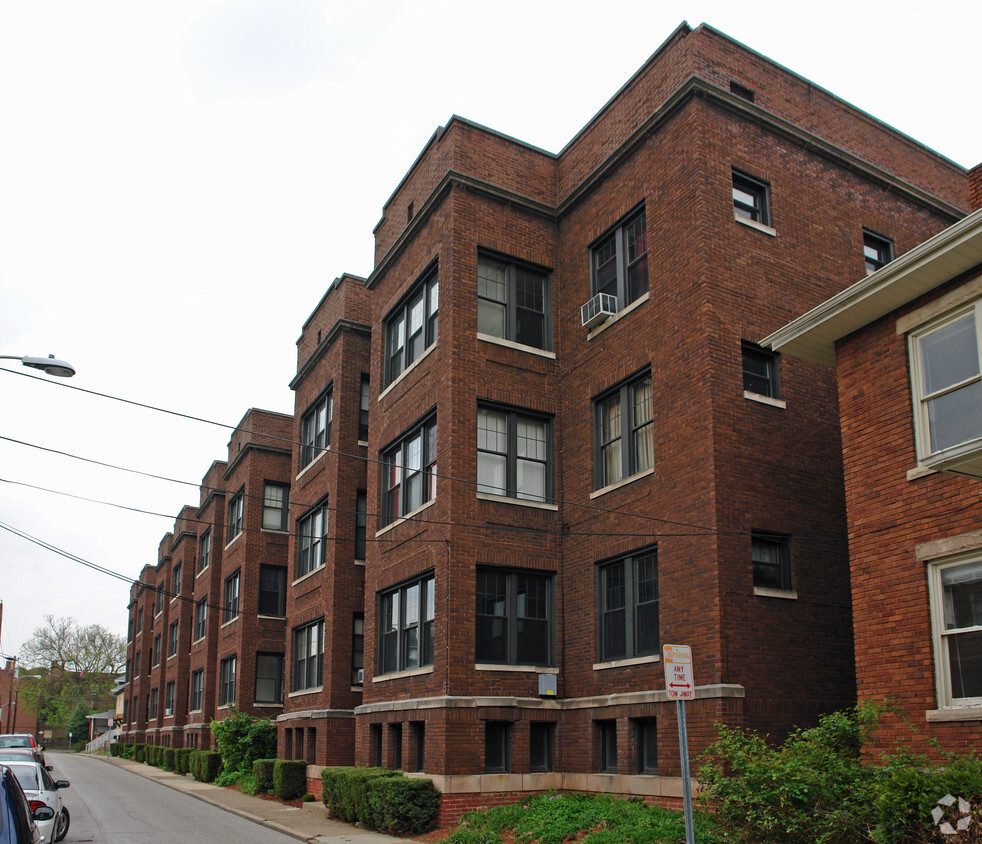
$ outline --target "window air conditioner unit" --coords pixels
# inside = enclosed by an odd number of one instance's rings
[[[357,669],[356,674],[356,684],[364,684],[364,668],[361,669]]]
[[[591,328],[604,322],[611,316],[617,313],[617,299],[614,295],[603,293],[598,293],[582,306],[581,311],[582,327]]]

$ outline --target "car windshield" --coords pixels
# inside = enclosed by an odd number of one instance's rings
[[[24,791],[36,791],[40,790],[38,784],[37,766],[32,765],[11,765],[9,766],[15,775]]]
[[[0,735],[0,748],[31,748],[31,737],[22,735]]]

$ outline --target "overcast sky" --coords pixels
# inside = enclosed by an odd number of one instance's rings
[[[0,354],[55,355],[75,364],[76,378],[31,380],[11,361],[0,374],[0,597],[3,601],[2,654],[14,655],[47,613],[125,633],[128,586],[11,533],[9,527],[131,579],[156,560],[158,543],[183,504],[197,502],[197,486],[213,460],[225,458],[230,431],[78,392],[74,386],[233,425],[253,406],[292,414],[296,338],[327,285],[343,271],[365,276],[372,270],[373,229],[389,196],[437,127],[456,114],[557,153],[684,19],[693,27],[704,21],[968,168],[982,160],[982,111],[977,106],[979,6],[946,2],[755,3],[500,0],[495,3],[334,0],[169,0],[165,3],[95,0],[2,0],[0,9]],[[87,464],[31,445],[188,482],[183,485]],[[148,515],[58,493],[166,514]]]

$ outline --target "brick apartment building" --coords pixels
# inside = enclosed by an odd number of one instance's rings
[[[871,254],[887,262],[964,217],[970,201],[965,170],[707,26],[681,26],[561,152],[554,155],[456,116],[437,131],[387,202],[376,232],[375,267],[366,279],[345,275],[334,282],[304,325],[298,345],[295,416],[282,418],[282,474],[258,475],[243,495],[244,519],[285,554],[273,565],[252,548],[219,541],[234,495],[235,452],[208,474],[197,519],[197,575],[191,601],[203,601],[210,614],[190,647],[188,696],[202,700],[185,722],[184,743],[205,746],[207,718],[220,717],[227,655],[236,656],[239,681],[257,672],[256,652],[274,653],[275,628],[220,630],[213,615],[230,575],[255,583],[261,565],[287,566],[283,620],[278,618],[285,690],[281,713],[279,753],[316,764],[379,764],[432,775],[450,804],[465,805],[469,795],[561,788],[633,793],[669,801],[681,795],[674,704],[665,699],[661,644],[690,644],[698,696],[687,707],[693,756],[711,740],[716,720],[779,734],[856,700],[846,520],[835,374],[827,366],[779,356],[756,342],[860,278]],[[260,480],[284,485],[283,533],[259,527]],[[131,680],[133,702],[168,680],[152,674]],[[129,737],[154,737],[131,702]],[[162,560],[140,583],[159,584],[179,557]],[[133,592],[134,629],[151,589]],[[130,649],[153,647],[146,631],[134,634]],[[248,709],[252,701],[240,684],[235,705]]]
[[[877,740],[887,749],[900,739],[922,753],[934,753],[933,739],[947,750],[976,750],[982,738],[982,415],[982,209],[892,261],[763,341],[787,354],[837,368],[851,562],[857,675],[860,699],[877,703],[889,698],[900,707],[903,718],[885,718]],[[982,208],[982,167],[971,171],[973,207]]]

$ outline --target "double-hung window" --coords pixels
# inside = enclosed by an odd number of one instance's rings
[[[235,703],[236,691],[236,656],[232,656],[221,660],[220,665],[220,689],[219,706],[225,706]]]
[[[477,414],[477,492],[540,502],[551,500],[551,433],[549,420],[509,410],[489,407],[479,407]]]
[[[301,467],[305,467],[316,459],[331,443],[331,432],[333,421],[333,391],[329,389],[321,395],[303,415],[301,421]]]
[[[325,539],[328,528],[328,509],[326,504],[320,504],[307,513],[298,523],[298,552],[296,578],[300,578],[325,564]]]
[[[547,271],[500,258],[479,254],[477,273],[477,329],[479,333],[540,349],[551,349],[549,278]]]
[[[169,681],[165,687],[165,716],[171,716],[174,714],[175,694],[175,681]]]
[[[197,669],[191,673],[190,692],[190,711],[200,711],[203,707],[204,669]]]
[[[241,491],[231,499],[228,512],[228,524],[227,541],[229,543],[242,533],[243,527],[244,499],[244,493]]]
[[[148,704],[148,720],[156,719],[158,715],[158,688],[153,688],[150,693]]]
[[[522,571],[514,571],[486,567],[477,569],[476,592],[476,630],[475,655],[477,663],[552,666],[553,640],[553,575]]]
[[[322,667],[324,643],[324,620],[321,620],[293,629],[293,671],[292,686],[294,692],[314,689],[322,686]]]
[[[195,604],[194,638],[195,642],[201,639],[206,635],[207,629],[207,595]]]
[[[279,704],[283,703],[283,663],[284,659],[282,654],[258,653],[256,659],[256,687],[255,698],[257,703]]]
[[[354,554],[355,560],[362,561],[366,560],[367,540],[367,494],[365,490],[358,490],[356,494],[356,512]]]
[[[744,220],[770,227],[769,188],[767,183],[735,170],[732,173],[732,196],[734,215],[738,220]]]
[[[437,425],[435,417],[431,417],[407,433],[397,442],[385,450],[382,455],[382,522],[386,525],[396,519],[407,515],[435,497],[437,463]]]
[[[742,356],[743,388],[745,392],[772,398],[779,398],[778,364],[778,354],[749,341],[742,341]]]
[[[211,547],[211,532],[209,528],[201,537],[199,541],[199,551],[197,565],[197,573],[200,573],[207,569],[210,563]]]
[[[161,637],[158,633],[154,638],[151,656],[151,667],[155,667],[159,664],[161,656]]]
[[[864,228],[863,233],[863,248],[866,274],[869,275],[881,268],[891,261],[893,257],[893,243],[887,238]]]
[[[756,531],[752,535],[753,582],[756,588],[772,589],[789,592],[792,588],[790,552],[790,536]]]
[[[172,599],[180,595],[181,591],[182,563],[177,563],[174,567],[173,571],[172,592]]]
[[[179,621],[171,622],[169,629],[168,650],[168,656],[173,656],[177,654],[179,641]]]
[[[931,565],[928,572],[929,580],[939,707],[974,705],[982,704],[982,557]]]
[[[434,577],[430,574],[379,594],[378,666],[380,674],[412,669],[434,664],[434,646],[433,637],[435,610]]]
[[[598,569],[600,661],[608,661],[655,655],[660,648],[657,549],[649,548],[611,562],[600,565]]]
[[[259,581],[258,614],[262,616],[268,616],[281,617],[285,616],[286,582],[287,569],[285,567],[266,565],[259,565]]]
[[[362,373],[361,377],[360,388],[359,422],[358,435],[359,441],[364,442],[368,440],[370,408],[370,375]]]
[[[288,529],[289,487],[284,484],[265,482],[264,487],[264,499],[262,525],[264,530],[284,531]]]
[[[595,425],[595,486],[600,489],[647,470],[653,466],[652,382],[650,372],[645,372],[626,381],[602,395],[594,401]]]
[[[385,384],[391,383],[429,347],[437,341],[437,324],[439,296],[437,271],[433,271],[411,289],[409,294],[390,314],[385,321]]]
[[[225,580],[224,587],[223,623],[231,621],[239,615],[239,608],[240,572],[236,571]]]
[[[593,294],[605,293],[616,297],[619,309],[624,308],[648,292],[648,271],[645,209],[641,208],[629,216],[612,231],[607,234],[591,248],[591,288]]]
[[[982,478],[982,300],[911,335],[909,339],[918,460],[931,468],[946,469]]]

